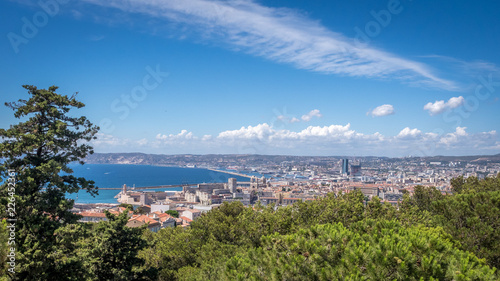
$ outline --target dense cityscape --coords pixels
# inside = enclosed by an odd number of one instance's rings
[[[171,155],[117,154],[95,154],[87,157],[86,162],[96,164],[148,164],[194,168],[204,168],[249,178],[239,182],[234,178],[230,178],[228,182],[222,182],[214,176],[213,182],[201,183],[194,185],[185,184],[182,191],[151,192],[145,189],[124,186],[116,196],[118,204],[79,205],[73,210],[83,216],[82,221],[97,221],[106,219],[103,211],[107,209],[117,210],[116,205],[121,204],[129,204],[141,209],[144,214],[131,216],[130,225],[140,226],[146,224],[155,231],[168,226],[189,226],[191,222],[202,214],[223,203],[238,201],[247,206],[273,204],[278,207],[294,204],[298,201],[315,200],[325,196],[329,193],[342,194],[357,190],[361,191],[368,201],[375,196],[395,206],[402,201],[404,193],[413,194],[415,186],[431,186],[445,194],[451,194],[451,179],[459,177],[476,177],[480,179],[497,176],[500,171],[500,155],[451,157],[450,156],[389,158],[385,157],[316,157],[294,156],[252,155]],[[170,210],[177,211],[180,215],[177,219],[163,213]]]

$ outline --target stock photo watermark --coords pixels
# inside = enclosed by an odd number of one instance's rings
[[[371,10],[370,14],[373,20],[367,22],[362,28],[358,27],[359,26],[354,27],[355,34],[354,41],[356,45],[361,46],[368,44],[374,38],[378,36],[382,32],[383,28],[388,27],[392,20],[392,17],[399,14],[405,9],[399,0],[389,0],[385,9],[379,10],[380,11]]]
[[[9,41],[14,52],[17,54],[20,52],[19,46],[23,44],[25,45],[29,43],[29,40],[34,38],[38,34],[40,29],[44,27],[49,23],[49,19],[55,17],[60,11],[60,5],[65,4],[69,2],[69,0],[51,0],[45,1],[41,0],[36,3],[41,9],[33,14],[30,18],[24,17],[21,18],[22,25],[19,33],[14,32],[10,32],[6,35]]]
[[[496,91],[496,87],[500,87],[500,81],[493,81],[493,74],[491,73],[485,78],[484,76],[480,76],[477,78],[479,83],[475,86],[474,93],[465,97],[464,101],[462,106],[448,111],[443,114],[443,120],[448,123],[455,122],[455,127],[462,125],[462,120],[470,117],[473,112],[477,111],[479,107],[481,102],[486,100]]]
[[[7,218],[6,218],[8,234],[8,238],[7,242],[8,246],[7,261],[8,267],[8,271],[11,275],[15,274],[16,264],[16,232],[15,234],[17,218],[16,217],[16,200],[15,196],[16,188],[16,175],[15,170],[10,169],[8,170],[7,187],[8,194],[7,213]]]
[[[162,72],[158,64],[154,70],[151,66],[147,66],[145,69],[147,73],[142,80],[142,84],[132,88],[129,94],[122,94],[119,99],[118,97],[111,103],[110,108],[113,113],[119,115],[117,119],[124,120],[129,116],[131,111],[139,106],[139,103],[145,100],[150,92],[156,89],[163,82],[165,78],[169,76],[169,72]],[[101,120],[99,125],[103,133],[111,133],[116,127],[112,119],[110,118],[105,118]]]
[[[492,94],[496,92],[496,89],[500,87],[500,81],[494,81],[494,76],[491,72],[488,76],[477,76],[477,82],[478,82],[474,88],[474,92],[466,96],[461,106],[447,111],[443,113],[443,120],[448,124],[452,124],[451,126],[456,128],[462,124],[463,120],[467,119],[480,108],[481,103],[490,98]],[[446,135],[444,130],[441,128],[437,128],[432,132],[437,135],[436,140],[430,143],[423,143],[417,151],[419,155],[426,156],[430,156],[434,154],[440,142],[441,138]]]

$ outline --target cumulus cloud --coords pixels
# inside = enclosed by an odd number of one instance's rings
[[[370,47],[357,44],[355,40],[327,29],[317,21],[309,19],[299,12],[291,9],[267,7],[251,0],[233,0],[229,1],[211,0],[139,0],[135,1],[121,0],[83,0],[87,3],[113,8],[129,14],[141,14],[156,22],[164,21],[164,25],[175,26],[174,31],[170,30],[164,34],[180,33],[179,37],[184,38],[191,33],[197,34],[197,40],[207,40],[216,44],[221,44],[236,51],[241,51],[277,62],[289,64],[297,68],[329,74],[337,74],[360,77],[394,79],[401,80],[413,85],[419,85],[427,87],[435,87],[448,90],[458,90],[455,82],[438,77],[430,67],[422,63],[399,57],[393,54]],[[158,34],[158,24],[155,29]]]
[[[213,137],[210,135],[204,135],[202,138],[203,141],[207,141],[212,139]]]
[[[187,139],[187,140],[195,138],[192,132],[188,132],[187,130],[180,130],[182,131],[178,134],[171,134],[167,135],[157,134],[156,139],[165,141],[166,140],[178,140]]]
[[[457,97],[454,97],[450,98],[446,103],[444,100],[436,101],[433,103],[429,102],[424,106],[424,110],[428,110],[430,115],[435,115],[440,114],[447,110],[456,108],[464,104],[464,98],[461,96]]]
[[[440,139],[440,143],[444,144],[450,146],[448,145],[454,144],[459,142],[459,140],[464,138],[468,136],[468,134],[466,131],[467,128],[465,127],[457,127],[455,131],[456,132],[446,134]]]
[[[266,123],[262,124],[259,124],[256,126],[241,127],[239,130],[230,130],[219,133],[218,138],[225,138],[232,139],[236,138],[255,139],[264,139],[271,135],[275,132],[271,127],[271,126]]]
[[[344,144],[358,140],[380,139],[380,135],[367,136],[358,133],[350,129],[350,124],[345,125],[315,126],[310,126],[300,131],[281,130],[277,130],[265,123],[254,126],[243,127],[237,130],[230,130],[219,133],[217,137],[217,142],[227,145],[234,145],[238,148],[246,147],[250,147],[259,151],[271,149],[295,149],[302,146],[328,146],[332,144]]]
[[[348,154],[390,156],[419,155],[428,156],[440,154],[464,154],[499,153],[499,142],[496,131],[469,133],[466,127],[456,127],[454,131],[446,133],[440,132],[424,132],[417,128],[404,127],[398,134],[391,136],[385,136],[377,132],[373,134],[365,134],[352,128],[351,124],[322,126],[309,126],[301,130],[277,129],[266,123],[253,126],[244,126],[239,129],[222,131],[215,135],[206,135],[199,137],[186,129],[176,134],[158,134],[154,140],[143,139],[136,141],[122,139],[109,135],[100,134],[98,139],[93,141],[97,151],[112,151],[123,152],[127,148],[131,151],[140,151],[152,153],[201,153],[274,154],[311,155],[343,155]]]
[[[392,105],[388,104],[384,104],[375,108],[375,109],[368,113],[372,116],[375,117],[380,117],[394,114],[394,108]]]
[[[407,127],[402,130],[401,130],[397,136],[397,138],[402,139],[413,139],[421,135],[422,133],[421,131],[416,128],[412,129],[411,129],[408,127]]]
[[[343,125],[334,125],[319,127],[321,126],[310,126],[300,132],[297,133],[298,136],[302,138],[313,137],[349,137],[356,133],[352,130],[350,130],[350,124],[342,126]]]
[[[322,118],[322,115],[318,109],[313,109],[315,110],[312,110],[308,113],[302,116],[301,119],[306,122],[312,121],[310,120],[314,117]]]

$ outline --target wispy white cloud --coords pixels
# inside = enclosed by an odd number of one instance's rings
[[[138,145],[141,146],[146,146],[149,142],[146,138],[142,138],[144,139],[141,139],[138,141],[137,142]]]
[[[280,115],[276,117],[276,119],[282,122],[291,123],[297,123],[301,121],[301,120],[295,117],[291,117],[283,115]]]
[[[313,109],[315,110],[312,110],[308,113],[302,116],[301,119],[306,122],[307,122],[311,121],[313,117],[316,117],[321,118],[322,116],[322,115],[318,109]]]
[[[97,139],[92,141],[92,144],[97,147],[106,146],[117,146],[126,145],[130,144],[130,140],[118,138],[112,135],[101,133],[97,133],[96,135]]]
[[[500,72],[500,68],[494,64],[490,62],[481,60],[467,61],[447,56],[439,55],[429,55],[420,57],[424,58],[428,58],[435,59],[447,63],[448,66],[456,70],[459,70],[459,72],[473,78],[477,78],[478,74],[496,73]]]
[[[183,31],[183,36],[191,31],[197,32],[197,37],[217,42],[222,42],[230,48],[266,58],[273,61],[291,64],[297,68],[324,73],[378,78],[397,79],[416,85],[452,90],[458,90],[456,83],[439,77],[425,64],[399,57],[393,54],[370,47],[357,45],[353,39],[327,29],[316,21],[310,19],[291,9],[265,7],[251,0],[230,0],[226,1],[210,0],[139,0],[135,1],[121,0],[83,0],[95,5],[115,8],[127,13],[140,14],[174,24],[178,29]]]
[[[323,116],[318,109],[314,109],[312,110],[306,114],[302,115],[301,119],[292,116],[286,115],[279,115],[275,118],[278,120],[285,123],[292,123],[290,124],[302,122],[307,122],[311,121],[314,117],[320,118]]]
[[[90,37],[89,35],[89,40],[92,41],[100,41],[106,38],[104,35],[91,35]]]
[[[76,10],[72,9],[74,10],[71,10],[71,12],[72,16],[76,19],[80,19],[84,16],[83,15],[80,11]]]
[[[380,117],[394,114],[395,113],[393,105],[388,104],[384,104],[384,105],[379,106],[372,110],[373,111],[368,112],[368,114],[374,117]]]
[[[461,96],[459,96],[459,97],[453,97],[451,98],[446,102],[443,100],[436,101],[433,103],[430,102],[425,105],[423,109],[428,110],[430,115],[436,115],[444,112],[447,110],[456,108],[464,104],[465,99]]]
[[[192,132],[188,132],[187,130],[182,130],[180,133],[176,134],[171,134],[167,135],[163,134],[157,134],[156,139],[162,141],[182,141],[187,140],[196,139],[198,138],[194,136]]]

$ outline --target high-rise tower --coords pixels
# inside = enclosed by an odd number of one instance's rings
[[[345,175],[349,175],[349,160],[347,159],[342,159],[341,173]]]
[[[229,178],[228,181],[228,189],[229,189],[231,193],[235,193],[236,191],[237,183],[237,179],[235,178]]]

